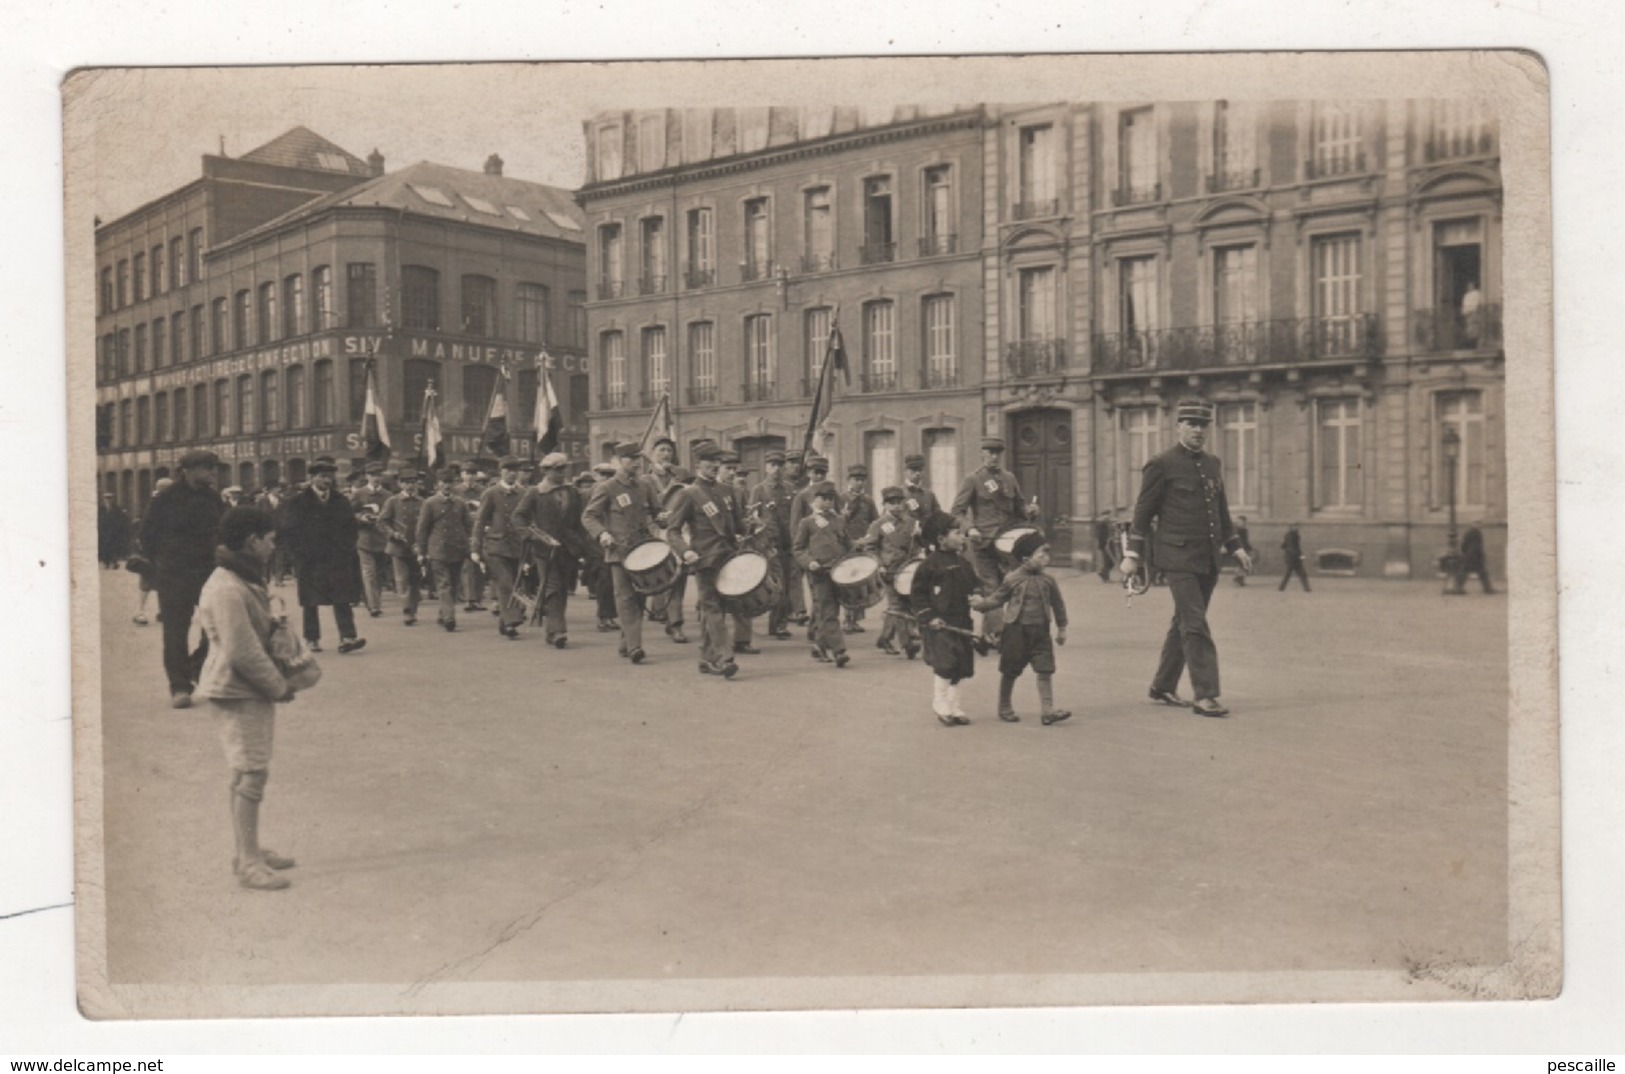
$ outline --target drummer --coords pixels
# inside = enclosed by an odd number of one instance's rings
[[[800,529],[801,523],[813,510],[811,490],[813,486],[826,482],[829,469],[829,460],[815,453],[809,452],[805,457],[805,468],[809,476],[809,482],[792,498],[789,514],[789,532],[793,540]],[[816,618],[809,618],[807,636],[810,643],[816,644]],[[839,513],[845,503],[837,491],[832,504],[832,510]],[[809,589],[812,583],[808,580]]]
[[[785,502],[783,521],[783,538],[788,571],[785,582],[789,611],[783,625],[806,625],[808,621],[802,571],[789,550],[794,538],[795,522],[791,516],[791,502],[809,483],[805,468],[806,452],[797,449],[784,452],[782,479],[790,488]]]
[[[999,437],[986,437],[981,442],[982,466],[964,479],[953,504],[952,513],[960,518],[970,545],[972,562],[985,593],[992,593],[1002,582],[1004,565],[993,542],[1001,532],[1039,514],[1037,503],[1025,504],[1016,476],[1000,467],[1006,443]],[[996,639],[1003,625],[1002,609],[994,609],[983,614],[982,634],[990,639]]]
[[[761,521],[752,521],[747,489],[740,480],[740,475],[748,472],[740,467],[738,454],[728,453],[720,457],[718,483],[730,490],[733,496],[735,514],[741,521],[740,541],[762,550],[770,550],[771,542],[760,539]],[[732,634],[732,652],[737,655],[757,655],[762,651],[753,645],[753,618],[735,612],[730,614]]]
[[[903,487],[905,494],[905,506],[916,522],[922,522],[939,514],[941,510],[937,495],[922,484],[926,463],[925,455],[920,454],[909,454],[904,459],[905,482]]]
[[[841,512],[846,524],[849,539],[854,546],[866,536],[870,528],[879,517],[879,512],[868,490],[868,468],[861,463],[848,467],[844,501]],[[864,633],[866,628],[860,625],[865,613],[863,608],[846,608],[844,629],[847,634]]]
[[[758,538],[759,542],[770,544],[772,549],[770,557],[780,576],[780,598],[768,614],[767,633],[774,638],[787,641],[791,636],[788,625],[795,615],[792,594],[801,586],[801,574],[791,555],[792,531],[789,525],[790,506],[797,490],[786,476],[788,463],[786,454],[775,450],[767,453],[764,459],[764,478],[751,493],[749,506],[763,526]]]
[[[642,480],[654,490],[656,502],[662,505],[662,516],[669,511],[673,492],[687,482],[685,471],[676,465],[676,443],[671,437],[661,436],[650,446],[650,469]],[[687,590],[687,577],[685,572],[680,574],[672,587],[648,598],[648,616],[652,621],[662,623],[669,638],[675,643],[686,644],[688,640],[683,630],[684,620],[683,608]]]
[[[795,558],[806,572],[813,598],[812,628],[814,632],[812,654],[819,661],[845,667],[850,661],[841,629],[835,587],[830,572],[835,563],[851,551],[843,519],[835,511],[836,491],[832,482],[823,481],[808,486],[814,510],[800,521],[793,545]]]
[[[625,555],[635,545],[651,534],[658,508],[651,490],[639,480],[641,443],[627,441],[614,445],[616,474],[599,483],[593,490],[582,517],[583,525],[589,535],[600,544],[610,567],[621,638],[619,653],[638,665],[645,661],[642,645],[642,609],[640,599],[624,566]]]
[[[739,669],[733,658],[732,631],[717,588],[717,575],[724,561],[735,551],[744,529],[731,484],[721,484],[718,474],[725,459],[737,465],[738,457],[715,443],[702,444],[695,449],[697,475],[693,484],[674,499],[667,526],[667,540],[694,574],[698,590],[698,616],[701,633],[700,673],[731,679]]]
[[[883,511],[858,544],[859,548],[873,551],[880,560],[887,597],[886,615],[875,646],[890,655],[906,654],[911,661],[920,649],[916,625],[908,610],[908,599],[900,595],[895,585],[896,574],[918,553],[918,524],[907,508],[905,489],[892,485],[882,490]]]

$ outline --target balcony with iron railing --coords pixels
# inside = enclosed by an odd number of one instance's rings
[[[1346,315],[1103,334],[1095,340],[1094,371],[1103,374],[1170,371],[1179,372],[1264,365],[1288,365],[1337,360],[1362,361],[1380,357],[1383,343],[1377,314]]]
[[[699,268],[691,267],[686,269],[684,274],[685,288],[694,289],[714,285],[716,281],[716,271],[714,267]]]
[[[1206,177],[1206,188],[1209,193],[1218,193],[1258,188],[1261,184],[1261,170],[1256,167],[1249,169],[1218,169]]]
[[[600,405],[599,409],[604,411],[626,409],[629,405],[630,394],[626,388],[619,389],[604,389],[600,394]]]
[[[1435,130],[1426,140],[1423,147],[1423,158],[1426,163],[1468,158],[1493,156],[1496,152],[1496,139],[1491,131],[1480,129],[1463,129],[1459,130]]]
[[[959,370],[956,364],[939,362],[928,366],[921,371],[921,389],[937,389],[958,387],[960,382]]]
[[[1148,184],[1121,186],[1111,192],[1111,199],[1114,207],[1125,207],[1155,203],[1162,200],[1162,187],[1159,181]]]
[[[643,295],[657,294],[665,292],[667,288],[667,277],[663,274],[645,274],[639,278],[639,293]]]
[[[741,385],[741,401],[745,403],[764,402],[771,401],[776,398],[775,384],[770,381],[761,381],[747,381]]]
[[[618,280],[600,280],[597,285],[597,296],[599,300],[605,300],[623,297],[625,288],[624,281]]]
[[[896,260],[897,242],[873,242],[864,244],[860,248],[860,262],[864,265],[868,265],[888,263]]]
[[[687,401],[689,405],[712,405],[720,402],[720,395],[719,388],[715,385],[694,385],[689,387],[686,392]]]
[[[946,233],[923,237],[918,240],[920,257],[925,257],[951,255],[957,253],[957,235],[953,233]]]
[[[1012,218],[1017,221],[1024,221],[1048,217],[1059,216],[1059,200],[1054,198],[1046,199],[1037,199],[1025,198],[1015,203],[1012,207]]]
[[[1055,338],[1039,338],[1013,341],[1006,345],[1006,369],[1011,377],[1026,378],[1050,375],[1063,371],[1067,366],[1067,351],[1066,340]]]
[[[803,254],[800,263],[802,273],[807,274],[834,271],[837,266],[835,255],[829,251],[820,253],[809,253]]]
[[[1312,157],[1305,161],[1304,172],[1306,179],[1313,180],[1363,174],[1368,171],[1366,152],[1361,149],[1353,152],[1329,152]]]
[[[878,371],[865,372],[859,375],[859,387],[861,392],[868,393],[890,392],[899,390],[900,386],[898,373],[895,369]]]
[[[775,267],[773,261],[764,261],[760,262],[744,262],[740,263],[741,278],[742,282],[752,282],[771,278],[775,272]]]
[[[644,408],[651,408],[657,405],[663,396],[669,394],[669,385],[658,385],[654,387],[643,389],[639,394],[640,405]]]
[[[1412,312],[1412,340],[1418,352],[1425,354],[1498,351],[1503,345],[1501,307],[1497,304],[1484,304],[1466,314],[1455,308],[1418,309]]]

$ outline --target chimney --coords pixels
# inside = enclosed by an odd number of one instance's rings
[[[503,159],[498,155],[494,153],[489,156],[484,165],[484,174],[495,176],[501,177],[503,173]]]
[[[385,169],[385,159],[375,146],[367,159],[368,169],[368,174],[373,177],[383,176]]]

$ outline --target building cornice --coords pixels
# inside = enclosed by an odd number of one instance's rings
[[[341,216],[359,218],[375,217],[382,221],[409,221],[414,224],[431,224],[476,231],[548,245],[556,245],[568,251],[585,251],[585,240],[571,240],[560,237],[537,234],[514,228],[492,226],[476,220],[458,220],[436,215],[419,213],[409,208],[383,205],[334,205],[285,219],[275,226],[266,226],[225,241],[208,249],[207,258],[212,259],[242,247],[250,247],[264,241],[298,231],[317,223]]]

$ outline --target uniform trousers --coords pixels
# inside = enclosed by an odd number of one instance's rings
[[[460,594],[460,584],[462,573],[462,561],[430,560],[430,569],[438,595],[439,607],[437,623],[455,623]]]
[[[891,582],[885,584],[886,602],[886,612],[877,644],[881,646],[900,643],[904,647],[917,645],[918,628],[909,610],[909,598],[900,595]]]
[[[779,577],[779,596],[770,609],[768,615],[767,630],[770,635],[787,632],[789,619],[793,612],[792,592],[800,589],[799,568],[789,550],[779,549],[773,553],[773,566]]]
[[[621,562],[610,564],[612,578],[615,616],[620,623],[621,635],[621,648],[628,653],[642,647],[642,623],[643,611],[641,598],[632,585],[631,577]],[[600,606],[600,618],[609,618],[602,615],[602,606]]]
[[[565,587],[565,569],[553,561],[553,555],[542,555],[533,558],[534,569],[540,572],[539,606],[546,635],[550,638],[567,635],[566,611],[568,592]]]
[[[381,611],[382,567],[384,560],[383,554],[363,549],[358,551],[362,581],[364,601],[369,611],[375,613]]]
[[[697,585],[697,617],[700,629],[702,659],[712,664],[721,665],[732,658],[733,647],[731,616],[723,609],[717,583],[720,566],[705,568],[694,568],[694,575]]]
[[[649,610],[657,616],[663,616],[668,629],[682,626],[684,622],[684,613],[683,608],[686,598],[688,572],[684,567],[679,573],[675,583],[667,590],[648,599]]]
[[[785,588],[788,602],[788,617],[799,618],[807,615],[807,602],[803,588],[804,568],[790,556],[788,563]]]
[[[1187,666],[1196,699],[1217,698],[1220,694],[1220,679],[1217,653],[1207,619],[1207,609],[1219,576],[1217,572],[1199,574],[1191,572],[1169,570],[1164,572],[1175,606],[1175,612],[1165,640],[1152,689],[1174,693]]]
[[[482,600],[486,583],[486,573],[480,566],[471,559],[464,559],[462,566],[462,591],[467,602],[471,604],[477,604]]]
[[[524,611],[513,598],[519,570],[519,560],[515,557],[489,553],[484,558],[496,595],[497,605],[500,612],[499,623],[503,628],[516,627],[524,620]]]
[[[171,692],[190,692],[199,676],[209,649],[207,635],[201,632],[197,650],[190,650],[190,627],[204,580],[160,576],[155,582],[163,628],[163,663]]]
[[[396,592],[404,598],[403,611],[405,616],[415,619],[421,599],[421,572],[416,558],[409,555],[394,555],[392,558]]]
[[[844,652],[846,647],[840,624],[840,610],[836,588],[828,570],[806,572],[812,595],[812,617],[809,629],[812,643],[831,655]]]

